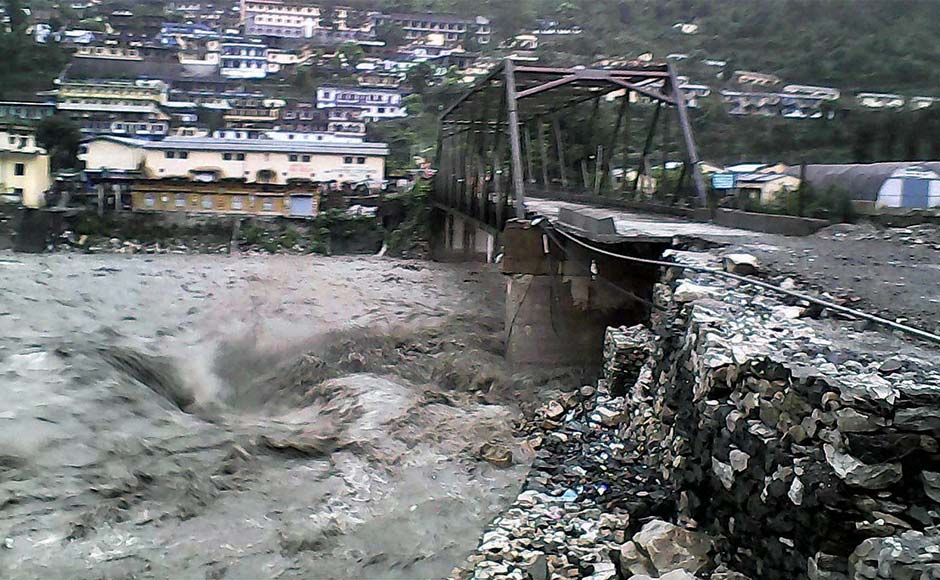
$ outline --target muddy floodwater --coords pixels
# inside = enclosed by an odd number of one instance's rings
[[[0,252],[0,578],[441,578],[472,549],[483,526],[515,497],[528,466],[525,446],[513,438],[514,404],[538,379],[507,376],[500,359],[501,291],[497,273],[454,266],[373,258],[73,255],[30,256]],[[483,442],[513,451],[514,466],[500,468],[478,457]]]

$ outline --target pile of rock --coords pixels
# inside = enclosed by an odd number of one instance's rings
[[[604,378],[612,393],[622,395],[635,384],[645,363],[649,360],[651,352],[652,334],[642,324],[629,327],[608,328],[606,333],[603,354],[604,358],[603,369]]]
[[[656,341],[654,381],[645,386],[644,396],[626,398],[628,415],[647,419],[628,422],[626,437],[660,429],[659,453],[650,455],[658,462],[662,478],[677,488],[682,521],[694,521],[725,541],[731,564],[759,578],[869,578],[920,577],[921,570],[936,570],[934,560],[940,550],[940,372],[927,360],[901,356],[884,361],[823,336],[811,321],[791,317],[787,306],[773,297],[726,280],[694,276],[673,287],[658,285],[655,294],[660,309],[655,317],[660,340]]]
[[[463,567],[454,571],[453,578],[592,578],[596,580],[617,578],[617,571],[612,556],[630,536],[631,512],[645,516],[653,512],[670,511],[671,507],[664,508],[671,495],[650,469],[632,465],[622,458],[629,452],[617,435],[623,419],[623,398],[613,397],[602,383],[599,388],[587,386],[549,402],[519,427],[537,453],[523,491],[508,511],[494,521],[483,536],[480,546]]]
[[[715,570],[715,543],[707,535],[658,519],[676,514],[676,491],[658,475],[659,465],[646,457],[647,443],[636,444],[631,438],[652,416],[636,417],[624,411],[632,407],[624,396],[614,396],[603,379],[596,386],[586,386],[548,402],[519,427],[536,454],[524,490],[510,508],[489,525],[476,552],[451,577],[457,579],[509,578],[541,580],[551,578],[584,578],[596,580],[664,578],[674,580],[701,578],[734,579],[723,569]],[[651,335],[644,329],[616,329],[610,335],[636,337],[629,347],[649,352]],[[642,398],[643,387],[630,387],[626,396],[634,400]],[[648,363],[639,374],[642,382],[651,380]],[[623,372],[637,373],[632,365]]]

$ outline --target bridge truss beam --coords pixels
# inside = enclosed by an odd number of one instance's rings
[[[520,65],[507,59],[449,106],[441,114],[437,154],[436,201],[501,230],[511,211],[518,219],[525,216],[524,202],[527,186],[534,190],[618,191],[610,172],[619,158],[622,174],[618,195],[636,195],[642,187],[648,194],[651,178],[642,183],[641,176],[652,176],[650,160],[662,162],[655,195],[706,206],[706,191],[685,100],[672,65],[636,62],[626,69],[555,68]],[[666,189],[665,166],[671,144],[669,116],[675,116],[681,136],[683,161],[680,177],[674,188]],[[642,147],[631,159],[631,119],[638,114],[652,119]],[[616,121],[607,126],[596,126],[600,101],[612,101],[617,107]],[[591,101],[593,110],[585,133],[576,108]],[[547,144],[545,132],[548,125],[554,134],[554,149]],[[538,146],[533,148],[531,136],[534,127]],[[661,151],[654,153],[658,133]],[[626,175],[634,170],[635,174],[631,181]],[[690,189],[694,197],[691,201],[686,193]],[[572,173],[582,177],[571,180]]]

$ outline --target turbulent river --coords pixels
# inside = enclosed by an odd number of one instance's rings
[[[428,578],[445,576],[475,545],[482,526],[515,497],[530,460],[524,443],[513,438],[512,421],[545,377],[508,375],[499,356],[502,297],[499,276],[489,270],[372,258],[72,255],[26,256],[0,252],[0,578]],[[479,458],[484,442],[513,451],[514,466],[503,469]]]

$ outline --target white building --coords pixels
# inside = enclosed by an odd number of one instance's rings
[[[226,78],[239,79],[260,79],[266,77],[269,69],[268,60],[268,47],[260,42],[242,41],[227,41],[220,44],[220,74]]]
[[[865,92],[856,94],[857,101],[860,106],[868,108],[881,109],[897,109],[902,108],[905,104],[906,100],[904,96],[895,94],[876,93]]]
[[[492,31],[490,22],[487,18],[479,16],[474,19],[470,19],[447,15],[414,14],[378,14],[373,16],[376,25],[385,24],[402,29],[407,41],[417,41],[426,38],[430,35],[440,34],[444,43],[448,46],[452,46],[464,43],[468,35],[473,35],[479,45],[489,44]]]
[[[340,6],[328,7],[299,0],[241,0],[240,8],[241,20],[246,35],[283,37],[288,38],[312,38],[320,31],[328,30],[362,32],[367,33],[371,32],[373,24],[369,18],[362,18],[362,25],[357,27],[350,24],[355,12],[352,8]]]
[[[405,117],[407,114],[402,102],[402,96],[400,92],[392,90],[364,87],[321,86],[317,90],[317,108],[351,107],[361,109],[363,117],[374,120]]]

